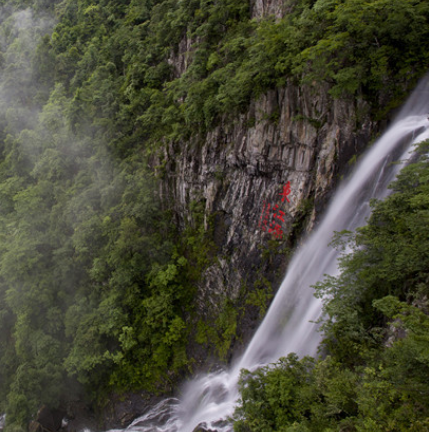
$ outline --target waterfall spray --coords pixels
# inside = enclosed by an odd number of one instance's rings
[[[429,138],[429,78],[422,81],[406,103],[393,124],[377,142],[363,156],[353,172],[337,191],[318,227],[295,253],[290,263],[285,277],[264,319],[243,355],[228,369],[196,377],[184,386],[180,400],[173,398],[164,400],[149,412],[134,421],[126,430],[142,432],[191,432],[200,424],[211,430],[229,432],[233,429],[228,419],[233,413],[238,396],[238,381],[241,368],[254,370],[260,366],[276,361],[281,357],[295,351],[299,356],[315,354],[321,338],[314,323],[321,315],[321,300],[314,297],[312,286],[326,274],[334,276],[338,274],[337,260],[340,252],[328,246],[335,231],[347,230],[352,231],[363,225],[370,214],[369,200],[373,198],[383,199],[388,193],[388,187],[410,155],[410,151],[414,144]]]

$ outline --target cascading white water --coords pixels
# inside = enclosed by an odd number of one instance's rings
[[[425,78],[419,85],[401,111],[393,125],[367,152],[358,164],[352,174],[336,193],[320,225],[296,252],[289,265],[286,275],[266,316],[242,357],[228,370],[222,370],[195,378],[184,386],[180,400],[172,398],[164,400],[143,416],[135,420],[125,431],[152,432],[191,432],[200,424],[204,423],[206,428],[222,432],[232,431],[232,426],[226,419],[232,414],[239,395],[237,385],[241,368],[253,370],[262,365],[273,362],[293,351],[301,356],[316,353],[320,338],[315,322],[321,315],[321,302],[313,296],[312,286],[326,274],[334,275],[338,273],[337,265],[338,251],[328,246],[335,231],[347,230],[352,231],[364,224],[370,213],[369,202],[371,198],[381,199],[389,193],[387,187],[408,158],[413,144],[429,138],[429,79]],[[396,165],[391,162],[402,161]]]

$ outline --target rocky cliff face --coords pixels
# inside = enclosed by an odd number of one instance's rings
[[[205,230],[213,230],[213,239],[217,248],[216,257],[205,271],[199,283],[197,308],[199,315],[209,319],[220,314],[227,300],[237,307],[245,307],[240,319],[241,327],[237,331],[237,339],[244,343],[259,320],[257,310],[251,307],[247,294],[255,289],[276,290],[286,269],[289,254],[301,238],[314,227],[339,176],[343,174],[351,157],[361,152],[374,133],[375,125],[370,119],[368,106],[363,101],[333,99],[329,94],[329,87],[317,85],[300,87],[288,81],[287,87],[271,91],[251,103],[246,113],[234,118],[224,118],[220,125],[203,137],[166,147],[164,157],[165,174],[160,193],[174,205],[176,222],[181,229],[195,224],[191,208],[196,203],[204,207]],[[290,2],[278,0],[252,0],[251,5],[251,16],[256,19],[270,15],[280,19],[288,12]],[[193,41],[185,37],[168,59],[176,77],[183,74],[192,60]]]
[[[212,228],[218,256],[205,271],[199,284],[198,305],[200,315],[215,316],[220,313],[226,299],[238,305],[243,298],[243,292],[249,292],[264,281],[267,289],[270,283],[278,284],[280,276],[284,274],[288,251],[296,245],[298,239],[311,229],[324,206],[340,172],[353,155],[361,151],[370,138],[374,126],[369,120],[365,104],[331,99],[325,87],[298,87],[290,83],[284,88],[270,92],[253,102],[246,113],[234,119],[224,119],[222,124],[201,139],[170,146],[165,150],[166,172],[162,187],[162,194],[174,203],[176,221],[181,228],[192,223],[191,203],[204,203],[205,229]],[[246,340],[246,327],[255,325],[256,316],[248,311],[247,318],[242,320],[241,337]],[[291,193],[284,195],[285,188],[289,183]],[[183,68],[183,62],[176,62],[178,68]]]
[[[278,19],[284,17],[290,6],[288,1],[270,0],[252,0],[251,3],[251,10],[252,18],[258,18],[268,16],[273,16]]]

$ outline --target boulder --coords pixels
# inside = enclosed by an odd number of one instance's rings
[[[57,409],[52,409],[45,405],[43,405],[39,410],[34,421],[30,422],[29,426],[28,428],[29,432],[57,432],[61,429],[62,425],[62,419],[64,418],[65,412]]]
[[[192,431],[195,432],[217,432],[217,430],[207,428],[207,424],[205,423],[201,423]]]
[[[51,409],[44,404],[37,413],[36,422],[40,423],[44,428],[48,430],[53,432],[57,432],[61,428],[62,424],[62,420],[65,414],[63,411],[56,409]]]

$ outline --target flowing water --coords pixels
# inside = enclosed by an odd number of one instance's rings
[[[226,419],[232,415],[239,395],[237,385],[241,368],[253,370],[262,365],[273,362],[293,351],[301,356],[316,354],[320,336],[315,323],[321,314],[321,301],[313,296],[312,286],[326,274],[334,275],[338,273],[337,265],[338,251],[328,246],[335,231],[347,230],[352,231],[365,224],[370,212],[369,201],[373,198],[383,198],[389,193],[388,186],[410,155],[413,144],[429,138],[429,79],[425,79],[419,85],[401,111],[394,123],[360,160],[354,171],[335,194],[319,226],[295,253],[290,263],[285,277],[266,316],[243,355],[229,369],[221,370],[194,378],[182,388],[180,399],[171,398],[164,400],[147,413],[133,422],[126,430],[130,432],[191,432],[199,425],[221,432],[230,432],[233,425]]]

